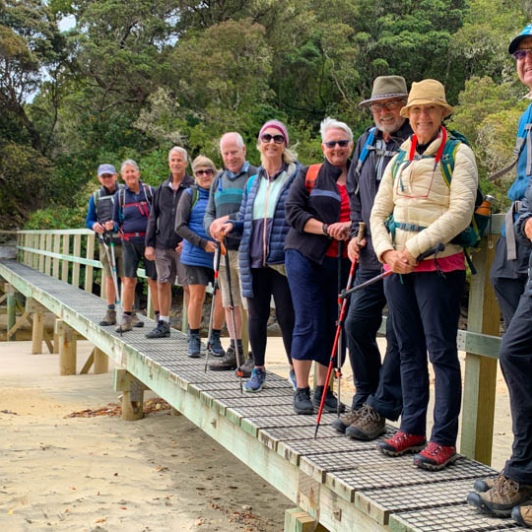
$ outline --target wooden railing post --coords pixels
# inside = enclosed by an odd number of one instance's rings
[[[55,326],[59,341],[59,351],[60,371],[60,375],[76,375],[77,350],[77,332],[62,320],[57,319]]]
[[[92,294],[93,276],[93,267],[89,265],[85,265],[85,269],[84,290]],[[86,256],[87,259],[94,259],[95,239],[95,233],[91,232],[87,237]]]
[[[4,289],[7,296],[6,303],[7,301],[7,341],[15,340],[16,338],[15,333],[10,335],[9,333],[14,326],[16,322],[16,305],[15,288],[11,285],[6,283]]]
[[[46,255],[45,259],[44,268],[44,272],[45,274],[50,276],[52,271],[52,258],[48,255]],[[44,240],[45,244],[44,250],[49,252],[52,251],[52,246],[53,236],[51,233],[47,233]]]
[[[68,283],[69,281],[69,261],[63,259],[61,274],[61,280]],[[68,256],[70,252],[69,250],[70,246],[70,238],[68,234],[63,234],[62,251],[63,254]]]
[[[109,358],[104,352],[97,348],[94,348],[94,373],[97,374],[107,373],[109,365]]]
[[[45,309],[42,305],[32,298],[27,298],[26,303],[26,311],[32,315],[32,343],[31,354],[42,354],[42,344],[44,336],[44,317]]]
[[[80,263],[73,263],[72,268],[73,269],[72,276],[72,280],[71,285],[79,288],[80,270]],[[74,235],[73,254],[74,256],[79,257],[81,252],[81,235],[78,234]]]
[[[41,250],[45,250],[46,248],[46,234],[42,233],[38,235],[38,244],[36,247]],[[38,270],[44,273],[45,271],[45,256],[41,254],[41,255],[38,256]]]
[[[143,406],[144,402],[144,391],[148,388],[140,381],[125,369],[115,369],[114,376],[114,391],[123,391],[122,398],[122,419],[126,421],[134,421],[144,418]]]
[[[54,253],[59,254],[61,253],[61,234],[57,233],[53,233],[53,249]],[[53,258],[52,263],[52,274],[54,278],[59,279],[60,259],[58,258]]]
[[[463,410],[460,453],[490,466],[492,451],[497,371],[497,359],[466,353],[464,383]],[[474,253],[474,262],[478,273],[471,276],[471,282],[468,311],[468,331],[478,332],[498,336],[500,324],[500,311],[489,278],[490,267],[495,254],[494,244],[487,242],[494,237],[490,234],[483,242],[479,251]]]

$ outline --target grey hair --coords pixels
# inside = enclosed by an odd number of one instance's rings
[[[175,146],[171,148],[168,155],[169,160],[172,154],[172,153],[176,152],[184,156],[185,161],[188,161],[188,155],[187,151],[183,148],[179,146]]]
[[[140,171],[138,164],[135,161],[131,159],[126,159],[121,165],[120,173],[121,171],[121,174],[126,166],[132,166],[137,172],[141,172]]]
[[[320,127],[320,132],[322,141],[323,143],[325,138],[327,130],[334,129],[340,129],[344,131],[348,137],[348,140],[353,141],[353,135],[352,131],[349,126],[345,123],[337,120],[330,117],[327,117],[321,122]]]
[[[237,132],[228,132],[224,134],[223,134],[219,141],[220,153],[222,150],[222,141],[226,140],[231,137],[235,140],[238,148],[241,149],[245,147],[244,141],[241,135]]]

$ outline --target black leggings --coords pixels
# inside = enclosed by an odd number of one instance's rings
[[[271,298],[273,294],[275,304],[277,320],[281,329],[284,347],[290,364],[291,360],[290,354],[294,324],[294,313],[290,291],[286,276],[270,268],[252,268],[252,286],[254,297],[247,298],[248,310],[248,322],[249,338],[254,360],[255,366],[263,366],[265,361],[265,354],[267,338],[267,326],[270,313]]]

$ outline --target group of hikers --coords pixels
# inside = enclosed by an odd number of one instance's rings
[[[219,141],[224,170],[201,154],[191,162],[193,176],[187,175],[187,150],[174,146],[169,154],[170,177],[155,189],[143,183],[135,160],[123,161],[120,171],[124,186],[118,186],[116,169],[108,163],[97,168],[101,189],[91,195],[86,225],[100,235],[100,255],[107,274],[105,289],[108,309],[101,326],[116,325],[117,277],[122,278],[122,318],[117,330],[123,332],[142,325],[133,308],[138,263],[143,258],[158,326],[145,336],[154,339],[170,336],[171,287],[176,279],[183,286],[189,321],[188,356],[199,358],[201,313],[207,284],[216,280],[221,292],[212,309],[209,345],[211,371],[234,370],[249,379],[242,385],[245,392],[260,392],[266,384],[265,353],[272,296],[288,360],[294,395],[293,407],[296,414],[311,415],[319,404],[331,413],[344,411],[327,383],[328,368],[337,342],[338,294],[353,281],[344,328],[346,341],[337,354],[341,362],[348,352],[356,390],[350,409],[335,420],[332,427],[352,438],[368,441],[385,434],[385,420],[400,421],[397,433],[376,443],[380,452],[391,457],[412,453],[415,467],[438,471],[454,462],[461,400],[461,375],[456,341],[461,302],[466,280],[466,257],[457,237],[471,225],[477,199],[478,175],[474,153],[461,136],[445,128],[442,121],[453,112],[440,81],[428,79],[413,83],[409,92],[401,76],[381,76],[374,80],[371,96],[359,104],[371,112],[374,124],[355,142],[349,125],[329,117],[321,122],[322,164],[300,165],[286,126],[279,120],[268,120],[256,136],[261,164],[257,169],[246,160],[246,147],[240,134],[228,131]],[[517,146],[517,176],[508,193],[513,203],[497,244],[491,279],[507,328],[501,344],[500,364],[509,390],[514,434],[512,453],[498,477],[477,480],[467,502],[486,514],[511,517],[523,526],[532,527],[532,280],[528,264],[532,237],[532,103],[520,119]],[[532,92],[532,23],[510,42],[509,53],[515,58],[519,80]],[[432,432],[428,439],[426,428],[429,391],[428,360],[433,365],[435,390]],[[385,355],[382,362],[376,339],[385,304],[388,308]],[[247,308],[250,354],[243,358],[242,331],[244,304]],[[225,320],[231,342],[224,351],[220,338]],[[316,368],[316,388],[310,390],[309,375],[313,361]]]

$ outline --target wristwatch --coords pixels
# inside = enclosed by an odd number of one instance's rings
[[[330,238],[330,235],[328,233],[328,228],[329,228],[328,224],[324,224],[326,223],[322,224],[322,230],[324,235]]]

